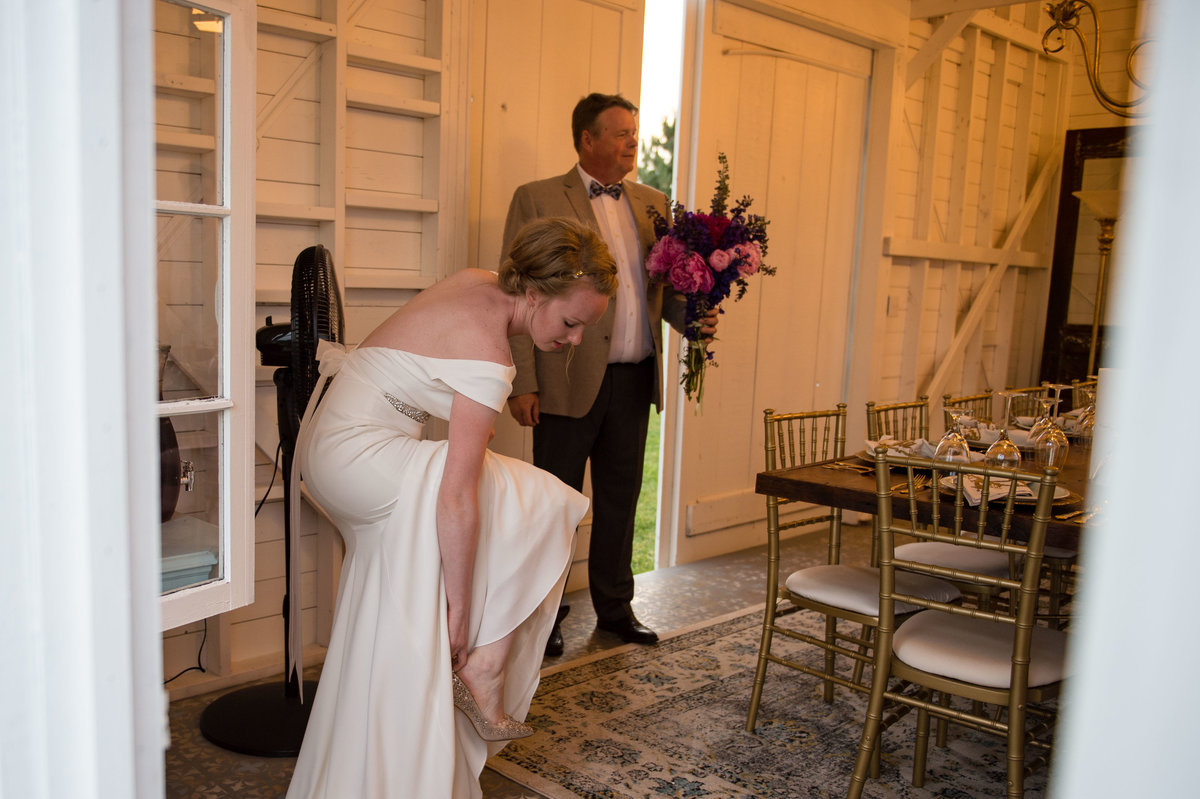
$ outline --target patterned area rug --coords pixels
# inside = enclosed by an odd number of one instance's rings
[[[817,680],[773,664],[769,668],[756,735],[744,730],[761,630],[761,608],[741,611],[665,638],[655,647],[630,646],[545,669],[528,720],[539,732],[512,744],[488,762],[491,768],[551,799],[574,797],[758,797],[782,799],[845,796],[865,709],[865,698],[840,689],[832,706],[822,702]],[[911,787],[913,718],[909,716],[884,734],[881,777],[866,784],[866,797],[950,797],[968,799],[1005,795],[1005,756],[1001,739],[952,727],[948,749],[931,746],[925,788]],[[1043,797],[1048,776],[1043,770],[1026,781],[1026,797]],[[820,654],[813,648],[784,645],[791,653],[806,653],[815,665]],[[817,633],[816,619],[791,617],[791,622]]]

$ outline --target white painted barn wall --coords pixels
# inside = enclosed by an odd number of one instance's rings
[[[898,203],[891,233],[897,238],[990,248],[1000,246],[1040,169],[1062,150],[1061,67],[1038,52],[1012,44],[972,25],[953,41],[907,93],[903,111],[905,135],[892,145],[899,158],[896,180]],[[879,402],[910,400],[927,391],[965,313],[989,273],[990,264],[894,256],[889,290],[887,339],[893,343],[873,399]],[[986,388],[1029,383],[1036,368],[1052,233],[1054,194],[1051,190],[1022,241],[1022,251],[1039,254],[1042,269],[1011,269],[965,349],[965,356],[935,393],[934,408],[939,407],[941,393],[964,393]],[[1030,32],[1025,41],[1040,39],[1035,4],[1003,8],[1009,27]],[[935,28],[928,21],[913,20],[909,54],[927,41]]]

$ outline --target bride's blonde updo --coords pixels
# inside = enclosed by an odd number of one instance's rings
[[[581,279],[588,279],[597,292],[610,297],[616,292],[617,275],[615,262],[604,241],[596,231],[573,219],[562,217],[548,217],[531,221],[519,231],[513,240],[509,255],[501,265],[498,273],[500,289],[511,295],[522,295],[530,288],[550,298],[566,292]]]

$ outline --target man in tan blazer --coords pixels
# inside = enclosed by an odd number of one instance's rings
[[[533,427],[534,463],[581,491],[588,459],[592,465],[593,520],[589,553],[589,587],[599,626],[628,642],[652,644],[658,635],[637,620],[630,605],[635,587],[631,565],[635,514],[641,483],[650,403],[662,409],[662,320],[681,330],[684,323],[684,297],[650,280],[643,261],[656,239],[648,208],[669,215],[669,201],[665,194],[624,177],[635,170],[638,150],[637,108],[622,96],[593,93],[578,102],[571,120],[579,163],[564,175],[526,184],[516,189],[508,212],[502,250],[505,255],[521,226],[548,215],[573,217],[600,231],[618,265],[619,290],[603,319],[587,331],[574,351],[537,352],[527,339],[512,339],[512,352],[517,371],[508,407],[519,424]],[[557,623],[545,648],[549,655],[562,654],[561,632]],[[705,333],[711,336],[716,324],[716,312],[706,319]]]

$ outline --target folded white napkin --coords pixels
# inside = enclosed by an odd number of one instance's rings
[[[978,506],[982,499],[983,478],[972,475],[962,475],[964,498],[971,507]],[[1007,498],[1010,481],[1002,478],[993,478],[989,485],[989,501],[1001,501]],[[1019,500],[1032,500],[1037,496],[1032,488],[1025,482],[1018,482],[1015,497]],[[956,487],[957,475],[949,475],[941,479],[941,484],[952,490]]]
[[[876,454],[876,446],[885,445],[890,453],[911,457],[932,458],[935,450],[935,445],[922,438],[909,441],[900,441],[889,436],[885,436],[877,441],[865,440],[867,452],[871,455]]]
[[[968,439],[979,441],[982,445],[989,446],[999,438],[1000,433],[1000,429],[992,425],[981,425],[978,429],[979,434],[977,439]],[[1024,449],[1029,447],[1029,431],[1010,427],[1008,431],[1009,438],[1020,448]]]

